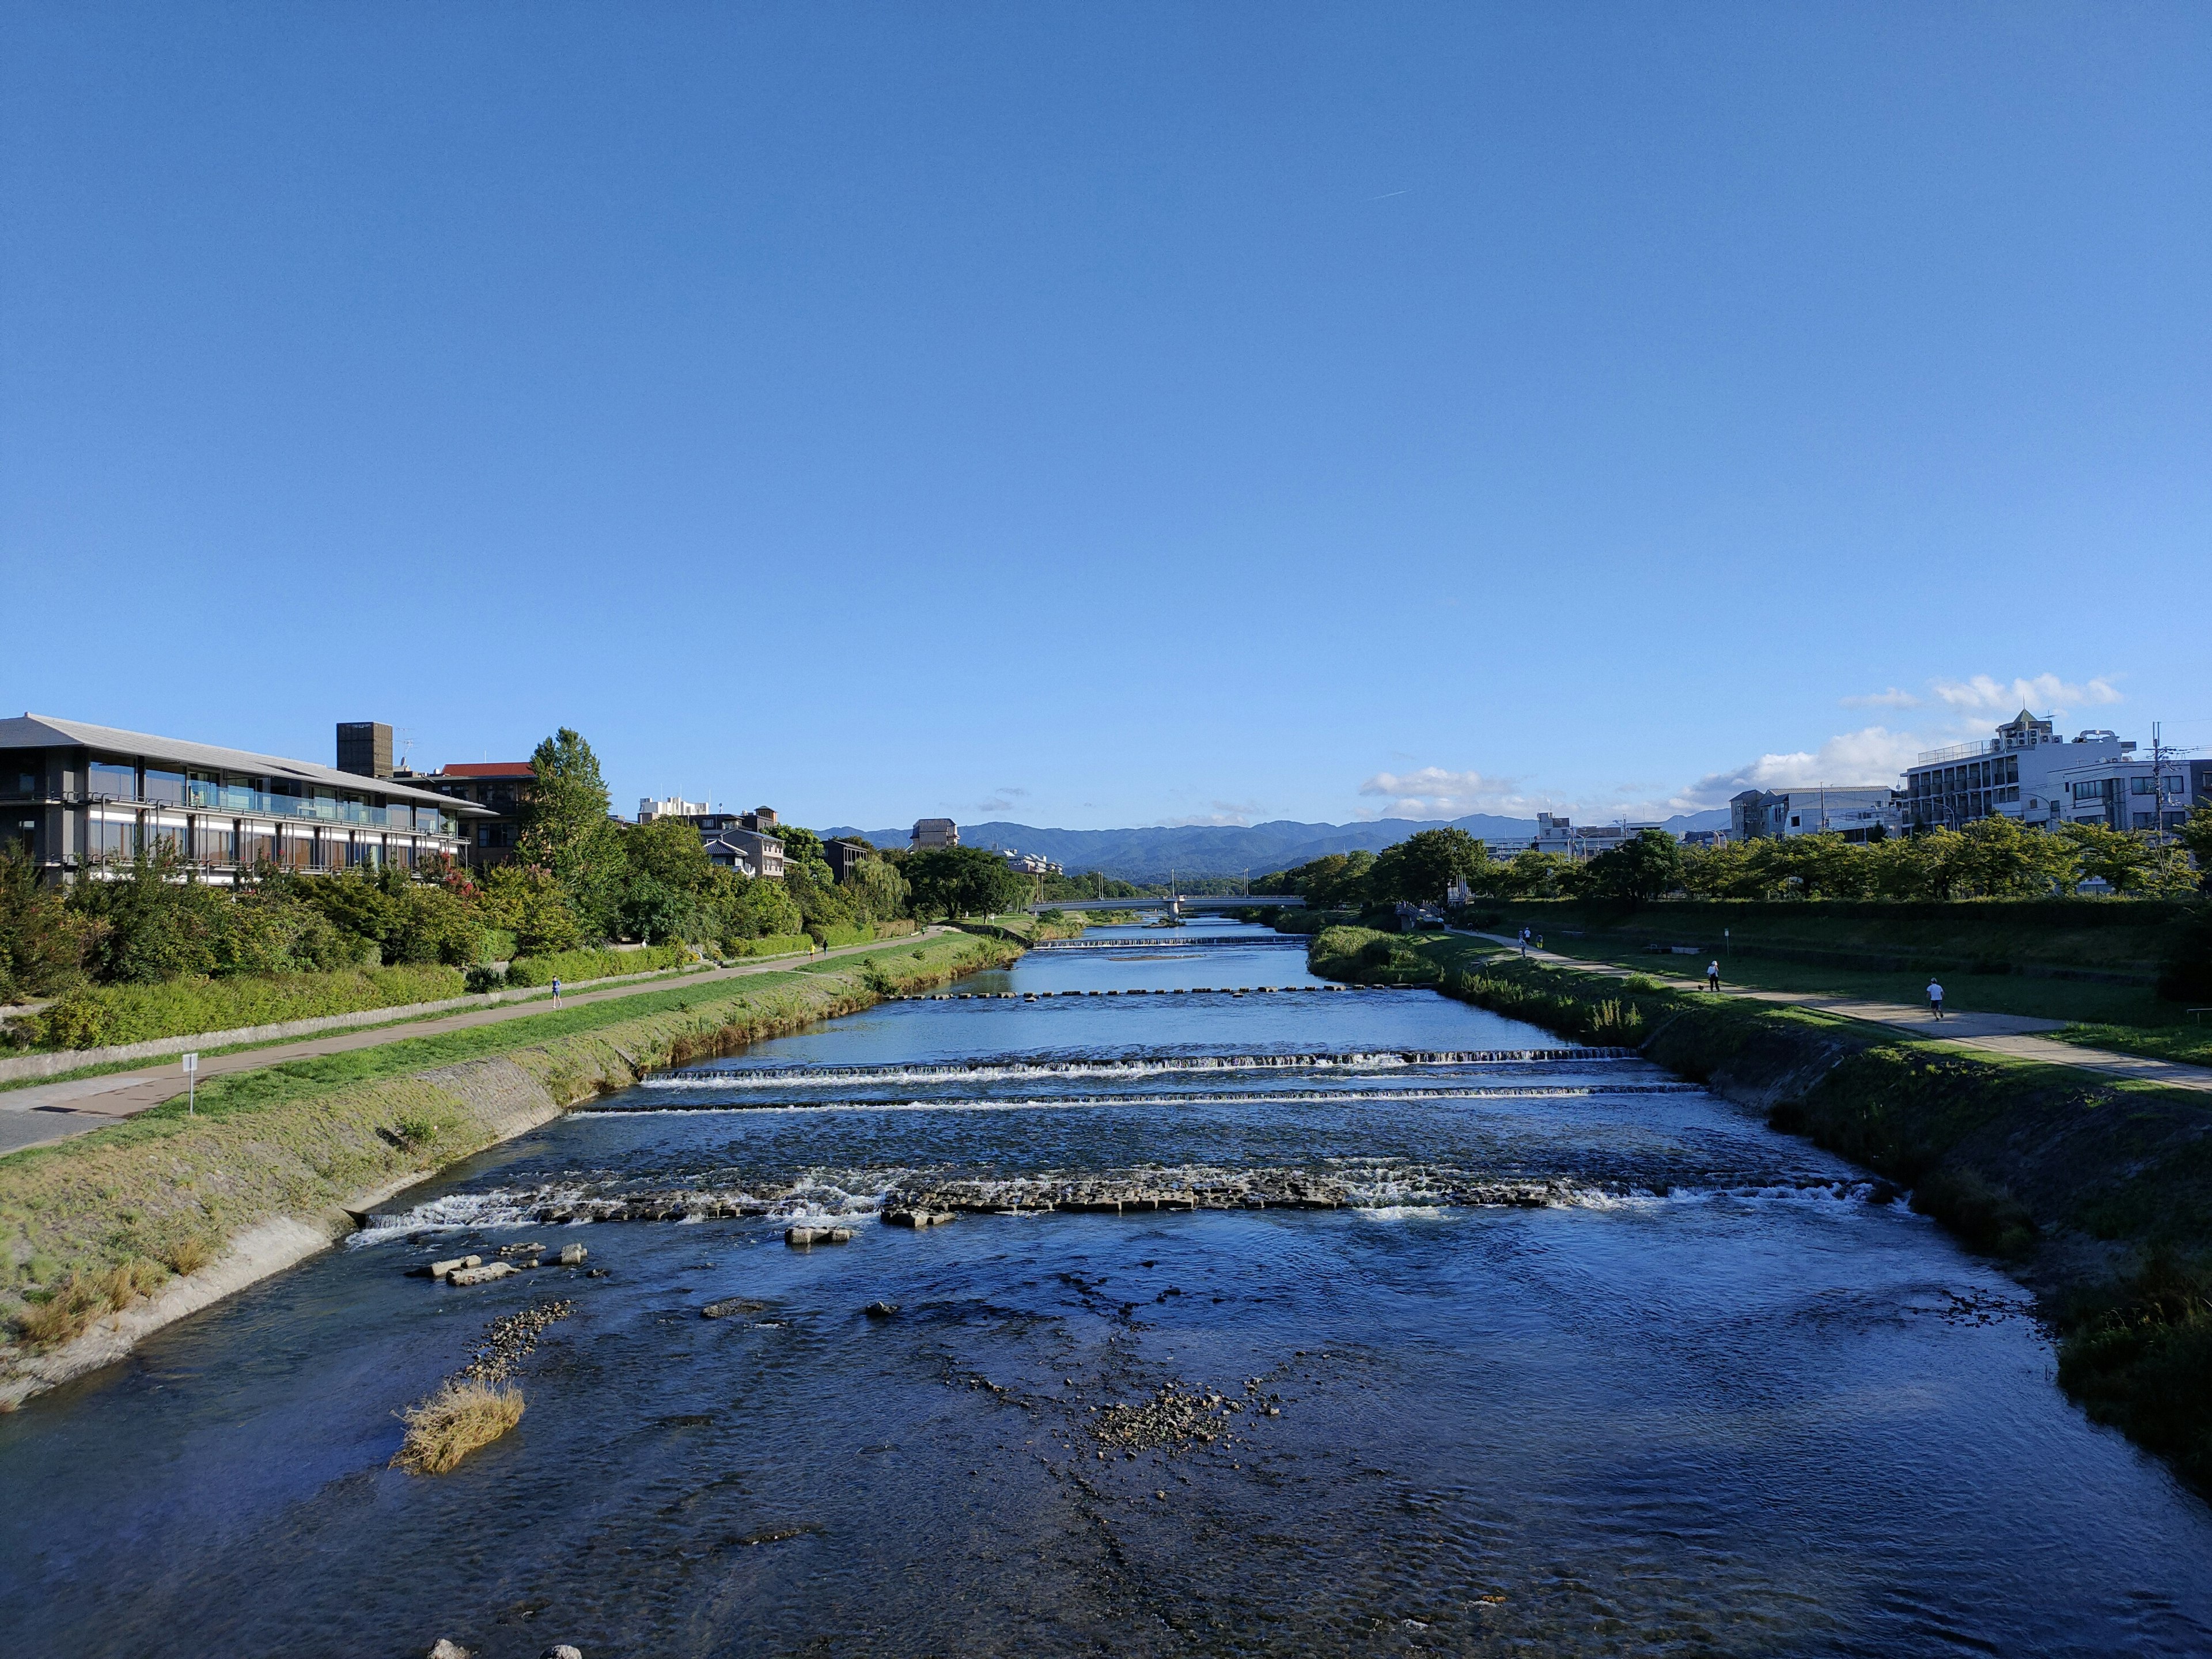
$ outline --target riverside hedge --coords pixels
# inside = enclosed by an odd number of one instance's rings
[[[509,963],[506,977],[507,985],[524,988],[546,986],[555,978],[573,983],[603,978],[646,973],[678,967],[693,959],[693,953],[682,945],[664,945],[632,950],[584,949],[538,957],[520,957]]]
[[[18,1398],[36,1351],[62,1345],[111,1310],[119,1311],[179,1273],[218,1259],[241,1236],[273,1222],[303,1223],[334,1237],[352,1227],[348,1207],[402,1188],[605,1091],[629,1086],[645,1072],[732,1048],[1011,959],[1016,952],[999,941],[961,935],[902,943],[803,970],[659,989],[518,1019],[218,1077],[199,1090],[196,1116],[176,1102],[68,1141],[23,1150],[0,1159],[0,1398]]]
[[[424,965],[345,969],[326,973],[179,978],[155,984],[84,987],[70,992],[37,1015],[11,1028],[20,1035],[16,1046],[40,1051],[96,1048],[447,1000],[464,995],[467,988],[461,970],[446,966]]]
[[[1911,1190],[1912,1203],[1972,1248],[2006,1261],[2035,1290],[2061,1336],[2059,1382],[2090,1414],[2166,1457],[2200,1490],[2212,1495],[2212,1114],[2201,1096],[1963,1051],[1820,1014],[1530,963],[1473,940],[1331,929],[1311,947],[1315,971],[1365,982],[1435,985],[1441,993],[1584,1040],[1639,1042],[1645,1056]]]

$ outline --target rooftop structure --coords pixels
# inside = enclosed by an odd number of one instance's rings
[[[705,816],[710,811],[708,803],[688,801],[678,796],[661,799],[641,799],[637,821],[641,823],[662,817],[697,817]]]
[[[910,846],[915,850],[959,846],[959,836],[957,824],[951,818],[932,817],[917,820],[911,831]]]
[[[332,871],[386,865],[422,868],[464,854],[464,822],[483,815],[406,781],[377,778],[307,762],[27,713],[0,722],[0,839],[27,850],[44,880],[56,884],[98,874],[140,855],[167,853],[209,880],[229,883],[262,864],[297,870]]]

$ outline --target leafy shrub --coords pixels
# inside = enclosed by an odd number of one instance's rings
[[[516,988],[545,986],[556,977],[568,983],[677,967],[691,959],[690,951],[681,945],[649,946],[635,951],[580,950],[544,956],[517,957],[507,965],[507,983]]]
[[[504,988],[508,984],[508,975],[506,969],[477,963],[467,969],[465,975],[466,990],[471,994],[483,994]]]
[[[61,998],[30,1024],[37,1047],[47,1049],[70,1049],[131,1043],[165,1037],[217,1032],[331,1015],[446,1000],[461,994],[465,981],[458,971],[443,966],[410,967],[215,979],[182,978],[150,985],[131,984],[86,988]]]
[[[1912,1192],[1912,1208],[1934,1218],[1973,1248],[1992,1255],[2017,1260],[2026,1257],[2033,1249],[2038,1228],[2027,1206],[2003,1187],[1990,1184],[1972,1170],[1954,1170],[1937,1169],[1928,1173]]]
[[[813,941],[808,934],[794,933],[724,942],[724,954],[732,958],[770,956],[806,951],[811,949]]]
[[[2212,1273],[2161,1255],[2153,1256],[2133,1278],[2118,1286],[2112,1304],[2081,1316],[2061,1344],[2058,1381],[2094,1420],[2120,1429],[2138,1443],[2167,1456],[2200,1491],[2212,1491]]]

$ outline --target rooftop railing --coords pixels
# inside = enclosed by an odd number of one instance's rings
[[[1916,765],[1925,765],[1977,757],[1999,752],[2001,745],[1996,739],[1972,742],[1923,752],[1917,756]]]

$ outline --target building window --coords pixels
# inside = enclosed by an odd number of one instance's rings
[[[90,763],[88,794],[119,800],[134,800],[137,799],[137,769],[132,764],[94,759]]]

